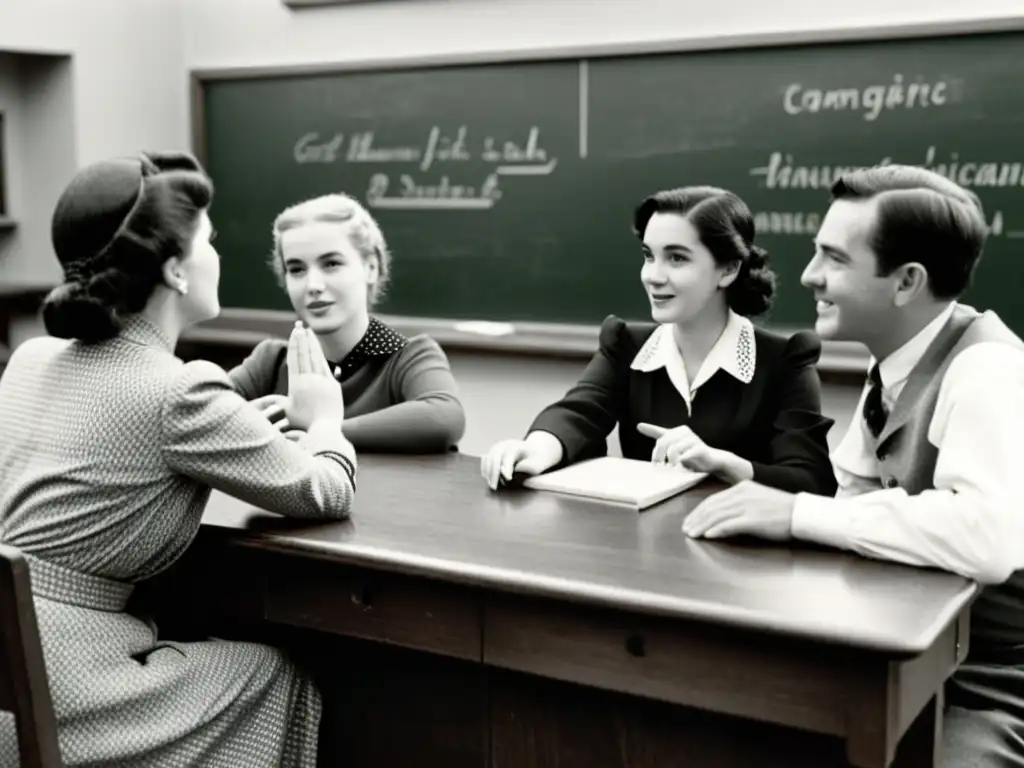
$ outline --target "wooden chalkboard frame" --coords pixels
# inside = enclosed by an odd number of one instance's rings
[[[617,57],[734,49],[961,36],[1024,31],[1024,14],[1019,15],[853,28],[831,28],[635,42],[370,59],[336,62],[209,68],[195,68],[190,71],[190,116],[192,151],[205,164],[207,151],[203,105],[205,83],[212,81],[413,69],[419,68]],[[598,327],[557,323],[514,322],[509,333],[494,335],[467,330],[465,321],[431,317],[381,316],[385,321],[407,334],[428,333],[447,348],[565,357],[589,357],[597,347]],[[227,308],[219,318],[184,334],[189,340],[253,344],[269,334],[284,337],[294,319],[289,312],[258,309]],[[825,341],[819,367],[822,371],[861,376],[867,371],[869,356],[865,348],[857,343]],[[287,5],[306,6],[325,5],[325,0],[283,0]],[[326,0],[333,3],[348,3],[354,0]],[[782,332],[798,330],[774,327]]]

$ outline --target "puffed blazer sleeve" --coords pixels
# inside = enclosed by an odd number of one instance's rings
[[[759,483],[792,492],[806,492],[829,496],[834,495],[837,485],[829,454],[827,435],[834,421],[821,414],[821,385],[816,366],[821,354],[821,343],[815,335],[805,330],[790,336],[775,370],[766,401],[774,411],[766,461],[752,463],[754,480]]]
[[[599,336],[599,348],[586,367],[580,379],[562,399],[545,408],[534,421],[528,431],[545,431],[558,438],[564,449],[563,459],[560,465],[569,465],[582,459],[603,455],[607,448],[606,439],[618,421],[627,400],[629,369],[635,349],[631,350],[625,321],[611,314],[602,323]]]

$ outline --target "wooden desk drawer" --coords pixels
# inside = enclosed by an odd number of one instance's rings
[[[698,624],[509,596],[488,600],[484,614],[484,662],[490,665],[680,704],[707,711],[736,715],[827,734],[843,734],[846,727],[845,687],[853,672],[844,659],[826,649],[810,649],[791,641]]]
[[[277,561],[270,567],[264,617],[270,621],[372,640],[479,662],[481,656],[481,612],[479,594],[472,589],[374,570],[288,557]]]

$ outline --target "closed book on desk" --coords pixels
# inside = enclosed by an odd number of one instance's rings
[[[680,467],[617,457],[602,457],[585,461],[548,473],[526,478],[523,483],[524,487],[536,490],[549,491],[610,502],[626,504],[642,510],[693,487],[706,477],[706,473],[693,472]]]

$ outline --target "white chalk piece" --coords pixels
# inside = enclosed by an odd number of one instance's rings
[[[456,323],[454,327],[456,331],[495,337],[509,335],[515,333],[515,327],[511,323],[488,321],[465,321]]]

